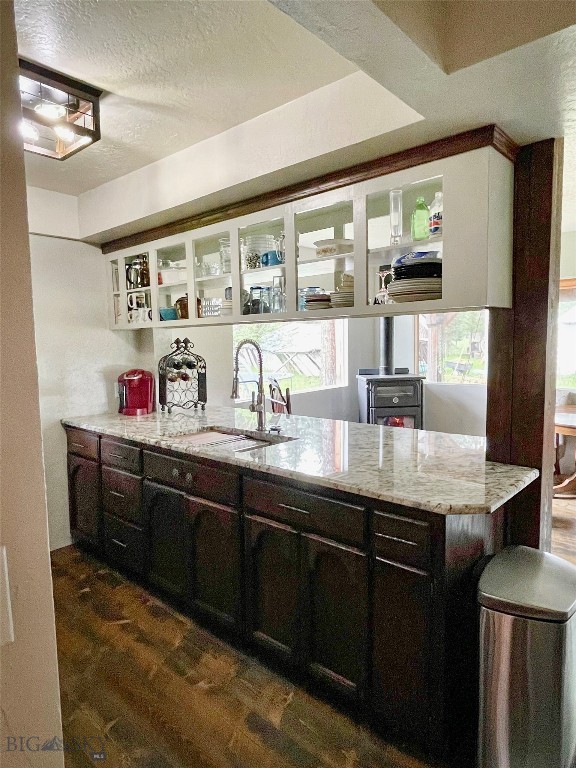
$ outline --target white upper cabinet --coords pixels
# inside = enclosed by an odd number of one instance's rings
[[[194,230],[108,255],[110,282],[110,327],[129,328],[247,322],[328,317],[423,313],[489,307],[510,307],[512,298],[512,256],[513,164],[491,146],[454,156]],[[421,269],[418,277],[391,267],[394,258],[410,253],[428,251],[429,269]],[[436,200],[442,200],[442,229],[428,230],[426,207]],[[412,212],[419,206],[418,213],[415,232],[411,227]]]

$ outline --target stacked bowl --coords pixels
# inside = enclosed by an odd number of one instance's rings
[[[389,300],[395,303],[438,299],[442,298],[442,254],[438,251],[420,251],[403,254],[392,261],[392,281],[388,284],[387,291]]]

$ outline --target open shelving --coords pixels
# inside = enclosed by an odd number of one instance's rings
[[[511,276],[513,164],[492,147],[483,148],[361,182],[186,232],[109,255],[110,327],[115,328],[253,322],[329,317],[352,317],[437,312],[494,306],[511,307]],[[414,250],[438,250],[442,252],[441,298],[374,305],[380,286],[380,267],[390,265],[395,257]],[[152,315],[150,322],[129,322],[127,299],[131,292],[123,278],[127,265],[143,253],[147,253],[150,271],[150,286],[141,290]],[[410,231],[410,215],[420,195],[431,205],[436,192],[442,192],[444,205],[442,236],[413,241]],[[402,241],[398,246],[390,243],[390,192],[393,188],[402,190]],[[331,295],[344,292],[345,298],[313,311],[303,308],[300,292],[316,287]],[[324,240],[351,241],[343,253],[319,256],[314,243]],[[188,295],[188,318],[164,320],[160,313],[173,317],[177,300]],[[265,244],[264,258],[248,257],[248,245]],[[175,271],[182,270],[178,280]]]

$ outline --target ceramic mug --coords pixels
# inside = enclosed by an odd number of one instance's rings
[[[138,309],[139,315],[139,321],[144,323],[145,322],[151,322],[152,318],[152,310],[148,308],[144,307]]]
[[[276,251],[270,251],[261,255],[261,262],[262,266],[275,266],[281,263],[278,252]]]
[[[130,293],[127,297],[127,304],[129,309],[132,310],[140,309],[146,307],[146,295],[143,293]]]

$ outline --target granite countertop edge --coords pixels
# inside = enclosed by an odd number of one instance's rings
[[[268,422],[281,426],[281,436],[258,433],[255,428],[255,415],[242,409],[217,407],[203,412],[172,415],[154,413],[144,417],[130,417],[108,414],[64,418],[61,425],[95,432],[99,434],[133,441],[144,446],[161,448],[189,456],[213,460],[293,480],[446,516],[493,513],[537,478],[540,473],[536,469],[484,461],[481,454],[483,439],[417,430],[406,430],[310,417],[268,416]],[[382,451],[383,435],[386,448],[406,448],[410,455],[409,437],[417,436],[418,451],[422,442],[442,443],[474,440],[474,449],[462,448],[463,465],[469,460],[474,462],[479,480],[466,478],[464,466],[459,477],[449,477],[455,454],[450,443],[452,454],[444,458],[445,449],[432,450],[432,455],[444,464],[436,477],[433,470],[419,472],[415,488],[396,488],[396,475],[407,477],[405,471],[395,472],[384,465],[375,466],[374,453],[378,448]],[[339,471],[337,466],[311,471],[304,470],[295,457],[299,455],[298,433],[308,435],[307,449],[322,455],[326,439],[344,430],[348,437],[345,452],[357,466]],[[192,446],[186,444],[186,435],[207,430],[208,426],[217,427],[253,438],[273,441],[270,445],[238,453],[226,446]],[[452,483],[453,498],[439,490],[437,486],[447,487]],[[155,430],[166,434],[145,435],[141,430]],[[359,439],[368,441],[368,446],[353,446]],[[364,467],[362,453],[367,454],[371,463]],[[467,494],[477,497],[484,493],[484,498],[465,498]],[[289,442],[285,438],[296,438]]]

